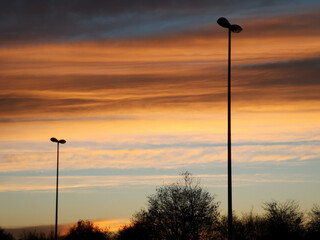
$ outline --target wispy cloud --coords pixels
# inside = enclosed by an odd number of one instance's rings
[[[177,176],[162,175],[164,176],[60,176],[60,184],[59,188],[63,191],[72,191],[78,189],[96,188],[107,187],[124,187],[145,186],[149,185],[153,186],[160,185],[164,183],[169,183],[176,180]],[[55,177],[34,177],[23,176],[19,177],[9,177],[4,180],[2,185],[0,189],[1,192],[8,191],[55,191]]]
[[[181,143],[161,144],[142,143],[135,145],[128,145],[125,143],[112,144],[104,143],[93,145],[93,149],[89,151],[90,144],[78,144],[74,149],[70,148],[63,149],[61,156],[63,160],[60,164],[61,170],[90,169],[102,169],[106,168],[123,169],[155,168],[166,169],[204,167],[226,162],[226,145],[222,143],[215,144],[202,142],[179,142]],[[291,159],[298,164],[302,164],[302,160],[320,159],[320,152],[317,146],[319,141],[307,141],[303,142],[270,142],[252,143],[235,143],[233,147],[234,161],[251,163],[256,162],[263,162],[268,163],[281,162],[290,163]],[[1,171],[6,172],[33,171],[45,171],[55,169],[55,159],[53,153],[43,152],[24,152],[23,149],[20,153],[12,154],[7,151],[2,152]]]
[[[139,188],[149,186],[156,187],[165,184],[170,184],[177,181],[177,176],[167,175],[157,175],[141,176],[131,175],[97,176],[84,176],[61,176],[59,188],[61,192],[69,192],[105,188],[135,188],[135,187]],[[55,191],[55,177],[17,176],[12,177],[2,177],[0,192],[33,191],[42,192]],[[240,187],[265,183],[320,183],[320,179],[308,176],[309,175],[300,175],[293,178],[289,175],[285,176],[280,176],[276,174],[268,173],[264,174],[235,174],[234,179],[234,187]],[[201,184],[205,187],[225,188],[227,185],[226,180],[227,176],[224,174],[211,175],[207,174],[194,175],[201,180]]]

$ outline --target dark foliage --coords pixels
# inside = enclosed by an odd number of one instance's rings
[[[12,235],[11,234],[7,232],[3,229],[0,227],[0,240],[12,240],[14,239]]]
[[[135,240],[145,240],[154,239],[153,235],[154,235],[152,223],[151,225],[149,221],[148,223],[148,216],[147,212],[143,211],[140,211],[140,212],[136,214],[132,220],[132,224],[125,226],[119,231],[116,239],[119,240],[126,240],[130,239]]]
[[[252,210],[249,214],[244,214],[240,219],[234,212],[233,215],[234,237],[235,239],[240,240],[254,240],[263,239],[263,236],[265,236],[266,222],[264,218],[258,215],[253,214]],[[227,216],[222,216],[220,219],[218,228],[216,232],[215,233],[215,239],[223,240],[228,238],[228,220]]]
[[[274,201],[268,202],[264,204],[265,214],[261,216],[253,214],[252,211],[248,214],[244,214],[241,219],[234,214],[233,222],[234,226],[234,238],[237,240],[270,240],[268,239],[276,240],[280,239],[301,240],[305,239],[306,232],[305,227],[303,224],[303,214],[300,210],[299,205],[296,201],[291,200],[281,203]],[[219,230],[219,234],[216,239],[226,239],[227,235],[227,218],[225,216],[221,218]]]
[[[309,220],[306,226],[307,226],[307,234],[306,239],[320,239],[320,208],[318,205],[314,205],[314,206],[309,214],[310,219]]]
[[[303,222],[303,214],[300,210],[299,205],[296,201],[291,200],[283,203],[280,203],[276,201],[269,202],[264,204],[264,209],[266,212],[266,227],[267,233],[265,239],[289,239],[293,240],[298,239],[303,239],[304,233]]]
[[[23,231],[19,238],[19,240],[52,240],[54,239],[53,234],[52,232],[51,235],[47,236],[44,233],[38,232],[35,230],[33,231]]]
[[[70,229],[68,234],[65,236],[65,240],[107,240],[111,239],[108,232],[107,231],[103,231],[99,228],[93,225],[93,223],[89,221],[85,221],[81,220],[77,222],[77,224]]]
[[[244,214],[241,219],[242,220],[235,219],[235,227],[237,235],[237,239],[249,240],[253,240],[260,239],[265,235],[266,223],[265,219],[263,217],[256,215],[254,215],[252,211],[248,214]]]

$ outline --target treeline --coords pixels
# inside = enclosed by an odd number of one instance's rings
[[[89,221],[79,221],[71,228],[65,236],[60,236],[59,240],[211,240],[215,239],[220,240],[224,240],[228,238],[228,226],[227,216],[220,215],[219,208],[220,203],[215,201],[214,197],[200,186],[198,181],[187,172],[182,174],[182,180],[169,185],[165,185],[156,189],[156,193],[148,197],[147,209],[141,210],[133,216],[130,224],[124,226],[116,233],[101,229]],[[285,239],[296,240],[304,239],[309,240],[320,240],[320,206],[315,204],[309,213],[303,213],[297,201],[290,200],[282,203],[275,201],[266,202],[263,206],[264,214],[254,214],[252,211],[239,217],[235,213],[233,218],[234,232],[233,239],[238,240],[283,240]],[[48,236],[42,233],[31,232],[24,232],[17,240],[54,240],[53,233]],[[0,240],[14,240],[12,235],[0,228]]]

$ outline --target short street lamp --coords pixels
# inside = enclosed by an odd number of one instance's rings
[[[58,219],[58,186],[59,168],[59,144],[65,144],[66,142],[67,141],[63,139],[59,140],[55,139],[57,138],[52,137],[50,140],[53,142],[57,143],[57,165],[56,182],[56,205],[55,222],[55,240],[57,240],[57,235],[58,225],[57,227]]]
[[[228,29],[228,63],[228,240],[232,240],[233,234],[232,213],[232,181],[231,160],[231,32],[238,33],[242,32],[242,28],[238,25],[234,24],[230,24],[228,20],[222,17],[217,20],[217,22],[220,26]]]

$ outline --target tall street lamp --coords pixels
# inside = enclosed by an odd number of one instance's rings
[[[55,240],[57,240],[57,232],[58,224],[57,226],[58,220],[58,186],[59,168],[59,144],[65,144],[66,142],[67,141],[63,139],[59,140],[55,139],[57,138],[52,137],[50,140],[53,142],[57,143],[57,165],[56,182],[56,204],[55,221]]]
[[[228,20],[222,17],[217,20],[217,22],[220,26],[228,29],[228,240],[232,240],[233,234],[232,213],[232,181],[231,160],[231,32],[238,33],[242,32],[242,28],[238,25],[234,24],[230,24]]]

